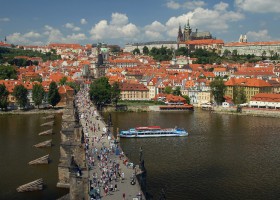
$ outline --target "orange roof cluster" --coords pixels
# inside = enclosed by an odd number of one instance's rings
[[[220,44],[224,44],[224,41],[220,39],[205,39],[201,40],[194,40],[186,41],[185,44],[190,45],[207,45]]]
[[[11,44],[3,43],[5,42],[0,41],[0,47],[11,47]]]
[[[222,67],[217,67],[215,68],[214,68],[213,72],[226,72],[228,70],[226,68]]]
[[[53,44],[49,44],[48,47],[53,48],[69,48],[78,49],[83,47],[79,44],[69,44],[55,43],[51,43]]]
[[[169,102],[186,102],[186,99],[180,96],[176,96],[172,94],[168,94],[166,97],[166,100]]]
[[[206,77],[213,77],[214,79],[215,75],[213,72],[203,72],[203,75]]]
[[[160,97],[165,97],[165,100],[169,102],[184,102],[185,104],[186,100],[186,99],[180,96],[176,96],[172,94],[158,93],[160,94],[157,94],[154,98],[154,100],[156,100]]]
[[[14,89],[15,86],[17,85],[21,85],[22,83],[21,81],[15,80],[0,80],[0,84],[4,84],[9,93],[12,93]]]
[[[227,86],[239,86],[256,87],[271,87],[272,85],[265,81],[260,79],[254,78],[232,78],[225,82],[226,87]]]
[[[117,59],[109,61],[113,64],[122,63],[139,63],[139,61],[134,59]]]
[[[66,91],[74,91],[74,89],[69,86],[65,85],[61,85],[63,86],[59,86],[58,91],[60,94],[64,94],[68,92]]]
[[[280,94],[276,94],[264,93],[259,93],[257,94],[251,98],[251,101],[257,101],[272,102],[279,102],[280,104]]]

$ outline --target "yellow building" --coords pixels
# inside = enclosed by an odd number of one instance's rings
[[[210,103],[212,99],[212,96],[211,91],[199,91],[198,94],[197,98],[197,102],[198,106],[201,106],[203,104]]]
[[[230,97],[233,98],[233,90],[234,86],[238,86],[244,89],[246,96],[247,102],[249,102],[253,96],[254,96],[259,93],[272,93],[272,85],[265,81],[260,79],[252,78],[232,78],[225,82],[225,84],[227,89],[225,95]]]
[[[126,83],[120,83],[121,95],[121,100],[149,100],[149,90],[145,85],[138,83],[130,83],[124,82]]]

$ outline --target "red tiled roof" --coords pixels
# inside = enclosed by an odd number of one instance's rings
[[[201,40],[192,40],[185,42],[185,44],[192,45],[205,45],[220,44],[224,44],[224,41],[220,39],[205,39]]]
[[[133,83],[123,82],[125,83],[120,83],[120,87],[121,91],[149,91],[149,90],[145,85],[138,83]]]
[[[257,101],[272,102],[280,102],[280,94],[276,94],[264,93],[259,93],[257,94],[251,98],[251,101]]]
[[[256,87],[271,87],[272,85],[265,81],[260,79],[252,78],[232,78],[225,82],[226,87],[227,86],[232,86],[237,85],[241,86]]]

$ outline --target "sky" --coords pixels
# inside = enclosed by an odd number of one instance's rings
[[[19,45],[45,45],[51,43],[68,43],[91,44],[101,42],[123,46],[128,43],[155,41],[176,41],[179,24],[184,27],[188,20],[193,31],[209,31],[212,35],[218,39],[222,39],[226,42],[238,41],[240,34],[246,34],[249,41],[280,41],[280,0],[178,0],[0,0],[0,41],[4,41],[5,35],[8,43]]]

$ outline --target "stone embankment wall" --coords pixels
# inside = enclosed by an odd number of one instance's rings
[[[151,111],[150,107],[152,106],[127,106],[127,108],[126,112],[146,112]],[[115,111],[115,107],[111,106],[108,106],[102,109],[106,112],[113,112]]]
[[[1,111],[0,109],[0,116],[1,114],[3,115],[8,114],[12,115],[31,114],[49,114],[60,113],[62,114],[64,110],[65,109],[34,109],[30,110],[17,110],[5,111]]]
[[[240,113],[236,112],[236,107],[228,108],[224,108],[220,106],[218,107],[213,107],[213,109],[212,111],[216,113],[232,114],[239,115],[247,115],[254,116],[269,117],[273,117],[280,118],[280,110],[276,110],[262,109],[246,108],[242,108],[242,112]]]

